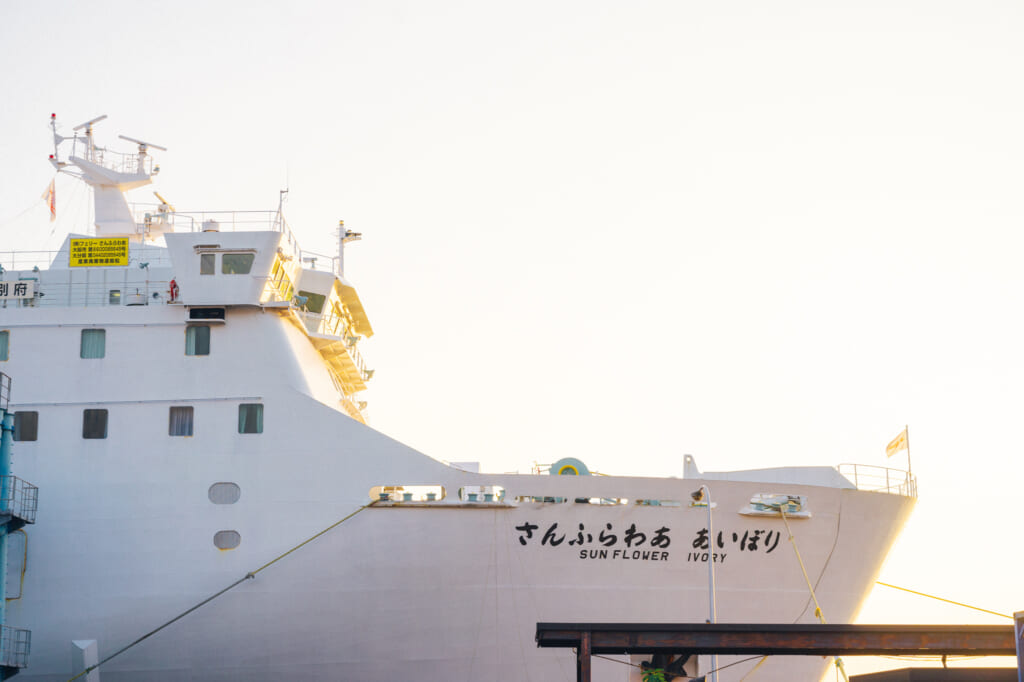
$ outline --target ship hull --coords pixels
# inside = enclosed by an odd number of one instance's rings
[[[40,412],[39,440],[15,443],[14,472],[41,488],[39,514],[28,532],[20,597],[8,604],[7,623],[32,630],[32,652],[25,680],[66,680],[73,675],[71,642],[95,640],[100,659],[135,641],[250,573],[254,576],[101,666],[103,680],[306,680],[411,679],[434,682],[468,679],[573,680],[575,669],[573,652],[537,649],[534,628],[541,621],[704,622],[708,615],[708,556],[713,554],[719,622],[813,622],[814,609],[797,557],[798,549],[829,622],[847,622],[855,616],[913,503],[912,498],[829,485],[743,480],[477,474],[446,466],[349,418],[322,398],[315,357],[299,328],[275,312],[235,311],[213,340],[224,354],[219,365],[182,357],[181,344],[182,310],[166,306],[133,313],[133,325],[124,324],[124,309],[57,315],[48,310],[11,310],[12,360],[6,370],[16,378],[12,409]],[[121,336],[98,363],[47,357],[61,333],[72,348],[85,325],[102,325]],[[792,543],[781,517],[749,515],[750,499],[763,493],[804,496],[807,514],[791,519]],[[827,663],[817,659],[777,659],[762,665],[757,679],[818,679]],[[82,440],[82,410],[100,406],[110,411],[109,437]],[[168,407],[194,405],[195,433],[187,438],[168,436]],[[238,434],[239,404],[262,403],[265,417],[259,434]],[[636,672],[622,662],[599,661],[593,679],[626,681]],[[713,536],[708,537],[707,507],[690,505],[691,493],[704,483],[712,491]],[[215,503],[210,488],[223,482],[236,485],[241,495],[231,504]],[[213,539],[223,530],[238,533],[238,547],[218,550]],[[723,671],[721,681],[738,680],[753,662]],[[406,503],[399,490],[438,490]]]

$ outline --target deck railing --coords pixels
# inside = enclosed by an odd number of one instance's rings
[[[301,311],[299,314],[309,332],[337,338],[343,340],[347,351],[359,373],[365,377],[367,369],[366,364],[356,345],[361,338],[351,328],[345,319],[332,313],[322,314]]]
[[[8,668],[24,668],[28,666],[28,661],[31,645],[31,634],[29,630],[0,625],[0,666]]]
[[[34,523],[38,506],[38,488],[21,479],[14,476],[1,476],[0,481],[0,514],[8,514],[27,523]]]
[[[902,470],[870,465],[856,464],[840,464],[838,468],[839,472],[853,483],[857,489],[899,495],[908,497],[917,498],[917,484],[916,479],[910,472]]]
[[[169,302],[169,280],[151,280],[144,282],[130,281],[126,277],[115,277],[111,276],[85,282],[63,283],[48,282],[41,289],[37,286],[36,297],[24,299],[9,299],[0,301],[0,308],[13,307],[89,307],[147,305],[159,305]]]

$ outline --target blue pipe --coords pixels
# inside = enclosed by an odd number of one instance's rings
[[[14,422],[14,415],[5,409],[0,408],[0,464],[0,499],[6,503],[11,500],[11,477]],[[2,523],[0,527],[0,626],[6,625],[7,563],[8,559],[8,523]],[[0,680],[6,677],[0,669]]]

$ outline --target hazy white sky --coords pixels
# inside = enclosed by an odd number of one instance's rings
[[[51,178],[48,116],[56,111],[64,130],[103,113],[100,141],[124,134],[167,146],[156,188],[180,209],[273,208],[280,188],[290,185],[288,216],[305,247],[330,253],[337,219],[365,235],[348,253],[348,276],[358,287],[377,334],[362,347],[376,373],[367,397],[373,426],[442,460],[480,460],[487,470],[520,470],[570,454],[607,473],[680,475],[685,452],[707,470],[849,462],[885,465],[884,444],[908,424],[922,498],[881,579],[1006,613],[1024,609],[1024,589],[1015,570],[1023,555],[1014,528],[1024,464],[1024,361],[1022,238],[1024,5],[1011,1],[761,2],[386,2],[1,2],[0,16],[0,248],[55,248],[86,199],[58,179],[59,228],[54,236],[38,197]],[[1009,622],[879,589],[861,619],[866,622]]]

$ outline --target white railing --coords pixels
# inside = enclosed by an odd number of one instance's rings
[[[140,172],[138,152],[117,152],[105,148],[93,147],[91,154],[91,162],[116,172],[134,174]],[[83,159],[90,160],[89,144],[86,138],[77,136],[73,139],[72,156],[78,156],[80,153]],[[153,175],[153,158],[148,155],[143,158],[143,166],[141,171],[147,175]],[[79,151],[79,144],[84,147]]]
[[[277,210],[259,210],[237,211],[229,210],[207,211],[177,211],[166,213],[160,211],[161,205],[148,203],[131,203],[130,207],[141,232],[145,230],[147,220],[159,219],[177,231],[199,232],[205,230],[204,225],[211,228],[210,221],[215,221],[217,231],[277,231],[283,234],[281,247],[291,251],[292,256],[302,259],[303,253],[294,234],[281,211]],[[306,255],[320,258],[318,254],[307,253]]]
[[[47,269],[53,261],[58,252],[56,251],[11,251],[0,251],[0,266],[5,271],[28,271],[34,268]]]
[[[307,311],[298,311],[308,332],[334,337],[344,341],[346,350],[360,373],[365,379],[366,365],[356,346],[361,337],[355,333],[344,318],[337,316],[332,312],[327,314],[312,313]]]
[[[201,232],[209,221],[215,221],[217,231],[275,231],[283,233],[280,248],[304,266],[337,273],[338,255],[327,255],[302,249],[282,212],[274,210],[232,211],[160,212],[160,204],[132,203],[130,207],[134,215],[137,235],[148,234],[151,227],[162,223],[171,227],[171,231]],[[33,268],[48,269],[60,251],[0,251],[0,267],[9,271],[25,271]],[[152,266],[171,265],[170,258],[162,246],[152,247],[153,254],[143,252],[148,249],[134,245],[132,249],[132,263],[149,262]]]
[[[46,251],[0,251],[0,265],[3,271],[17,271],[31,275],[34,267],[40,270],[47,270],[61,252],[56,250]],[[149,267],[163,267],[171,265],[171,259],[165,248],[149,245],[143,247],[133,246],[130,258],[129,265],[134,267],[141,263],[148,263]],[[63,266],[67,266],[68,253],[63,251]],[[97,266],[96,270],[104,269]]]
[[[169,302],[169,280],[150,280],[146,282],[125,281],[112,278],[103,281],[64,283],[45,283],[42,287],[42,291],[37,290],[35,298],[27,299],[11,299],[0,301],[0,308],[13,307],[87,307],[149,305],[162,305]],[[120,293],[115,300],[110,299],[112,289]]]
[[[917,483],[915,478],[910,472],[901,470],[869,465],[855,464],[839,464],[838,472],[852,482],[857,489],[899,495],[908,497],[917,498]]]

